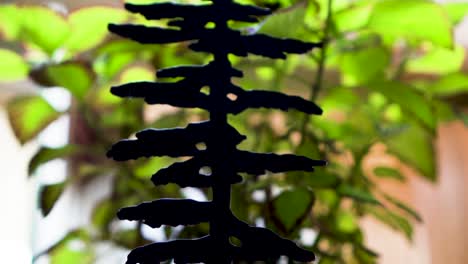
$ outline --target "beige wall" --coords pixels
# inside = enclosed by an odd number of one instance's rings
[[[414,206],[422,215],[425,223],[416,225],[414,240],[412,244],[407,242],[402,236],[383,226],[374,220],[368,218],[363,221],[370,247],[382,253],[380,263],[385,264],[405,263],[412,264],[463,264],[468,263],[467,243],[468,229],[466,222],[468,203],[468,128],[459,122],[443,125],[439,130],[439,136],[437,143],[439,170],[439,181],[434,185],[416,174],[411,170],[406,168],[405,172],[409,175],[409,183],[404,185],[381,181],[381,185],[384,189]]]

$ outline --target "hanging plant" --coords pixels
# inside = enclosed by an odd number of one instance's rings
[[[183,78],[175,82],[144,82],[130,83],[111,88],[111,92],[116,96],[143,98],[147,104],[166,104],[178,107],[203,109],[210,113],[210,120],[198,123],[192,123],[184,128],[160,129],[147,129],[136,133],[136,139],[125,139],[112,146],[107,155],[117,161],[124,161],[146,157],[163,156],[192,158],[160,170],[151,177],[155,186],[173,183],[183,187],[212,188],[213,201],[203,202],[186,199],[161,199],[122,209],[117,213],[120,220],[139,221],[155,229],[163,225],[195,225],[207,221],[210,226],[210,234],[201,238],[188,240],[184,239],[152,244],[135,249],[129,254],[127,263],[132,264],[156,263],[173,259],[178,263],[230,263],[234,261],[259,261],[274,260],[286,255],[290,260],[308,262],[316,258],[313,253],[301,248],[291,241],[281,237],[268,229],[251,226],[237,218],[230,210],[231,185],[241,183],[243,178],[238,173],[258,175],[268,172],[277,173],[289,171],[313,171],[315,166],[324,166],[325,162],[291,154],[254,153],[237,149],[237,145],[246,138],[227,122],[228,114],[237,114],[249,108],[295,109],[308,114],[321,114],[322,110],[314,103],[297,96],[290,96],[277,92],[256,90],[248,91],[232,83],[230,78],[243,76],[242,72],[232,67],[227,55],[247,56],[249,53],[275,59],[286,59],[286,53],[300,54],[322,45],[318,43],[308,43],[291,39],[281,39],[262,34],[245,35],[229,27],[228,20],[253,23],[258,21],[257,17],[270,14],[270,10],[235,3],[230,0],[212,0],[213,4],[191,5],[160,3],[148,5],[125,4],[126,10],[141,14],[150,20],[169,19],[168,28],[150,27],[138,25],[108,25],[111,32],[144,44],[163,44],[187,41],[192,41],[188,48],[196,52],[206,52],[213,55],[212,61],[205,65],[178,66],[159,70],[156,76],[166,78]],[[230,243],[232,236],[240,241],[240,246]],[[202,87],[209,87],[209,94],[202,93]]]

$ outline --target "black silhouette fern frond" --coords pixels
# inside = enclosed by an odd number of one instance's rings
[[[241,173],[260,175],[268,172],[305,171],[312,172],[316,166],[324,166],[325,162],[291,154],[255,153],[237,149],[237,145],[247,139],[227,122],[227,114],[237,114],[249,108],[271,108],[285,111],[293,109],[309,114],[322,114],[322,109],[313,103],[297,96],[290,96],[277,92],[257,90],[247,91],[233,84],[230,78],[243,76],[242,72],[232,67],[227,55],[245,56],[252,54],[273,58],[285,59],[287,53],[304,53],[314,48],[321,47],[321,43],[309,43],[291,39],[281,39],[262,34],[247,35],[228,27],[228,21],[257,22],[259,17],[270,14],[269,10],[247,5],[238,4],[230,0],[212,0],[211,4],[187,5],[168,3],[145,5],[125,4],[126,10],[141,14],[148,19],[169,19],[168,28],[149,27],[137,25],[109,25],[109,31],[141,43],[158,44],[191,41],[189,48],[197,52],[206,52],[214,55],[214,59],[206,65],[185,65],[158,70],[157,76],[161,78],[182,78],[174,82],[140,82],[126,84],[112,88],[111,92],[116,96],[142,98],[149,104],[166,104],[178,107],[204,109],[210,113],[210,120],[188,124],[186,128],[148,129],[138,132],[135,139],[121,141],[113,145],[107,155],[117,161],[124,161],[147,157],[192,157],[184,161],[175,163],[154,173],[151,180],[156,186],[173,183],[183,187],[210,187],[213,192],[213,201],[201,202],[188,199],[161,199],[122,209],[117,213],[120,220],[140,221],[153,228],[163,226],[194,225],[206,222],[210,224],[210,232],[205,237],[188,240],[177,240],[152,244],[135,249],[128,255],[127,264],[153,264],[173,259],[177,263],[230,263],[234,261],[258,261],[275,260],[284,255],[295,261],[308,262],[314,260],[314,254],[297,246],[294,242],[281,237],[270,230],[251,226],[236,218],[230,210],[231,185],[242,182]],[[230,244],[230,236],[240,240],[240,245]],[[206,85],[211,89],[208,95],[201,91]],[[203,142],[207,148],[200,149],[196,146]],[[202,172],[204,167],[210,167],[211,173]],[[214,23],[215,27],[206,27],[207,23]]]

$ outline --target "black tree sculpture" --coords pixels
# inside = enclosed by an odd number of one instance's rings
[[[261,34],[245,35],[228,27],[228,21],[257,22],[257,17],[270,14],[269,10],[235,3],[230,0],[212,0],[212,4],[196,5],[183,5],[168,3],[158,3],[150,5],[125,4],[127,10],[144,15],[148,19],[169,19],[168,28],[148,27],[137,25],[108,25],[111,32],[141,43],[157,43],[161,44],[186,41],[195,41],[188,47],[197,52],[207,52],[214,55],[214,59],[205,66],[181,66],[159,70],[157,77],[183,77],[179,82],[147,82],[131,83],[112,88],[110,92],[121,97],[142,97],[149,104],[167,104],[178,107],[199,108],[209,111],[211,120],[189,124],[186,128],[164,129],[149,129],[138,132],[135,140],[123,140],[115,144],[108,153],[109,157],[119,161],[155,156],[192,157],[188,160],[176,163],[155,173],[151,181],[156,185],[175,183],[182,187],[211,187],[213,194],[213,201],[201,202],[188,199],[161,199],[122,209],[118,213],[119,219],[140,221],[154,228],[164,225],[192,225],[207,221],[210,225],[210,234],[204,237],[190,240],[178,240],[152,244],[135,249],[128,256],[127,264],[151,264],[173,259],[178,263],[196,263],[200,262],[221,264],[236,261],[258,261],[275,260],[284,255],[294,261],[307,262],[314,260],[314,254],[264,228],[252,227],[236,218],[230,210],[231,185],[242,181],[241,173],[260,175],[266,172],[313,171],[313,166],[323,166],[326,162],[289,154],[283,155],[256,153],[238,150],[236,146],[246,138],[227,123],[227,115],[239,113],[248,108],[274,108],[283,110],[294,109],[310,114],[321,114],[322,110],[313,103],[298,97],[270,91],[246,91],[230,82],[232,77],[242,77],[243,73],[231,66],[228,55],[246,56],[250,53],[276,59],[286,59],[285,53],[304,53],[321,44],[307,43],[290,39],[280,39]],[[241,245],[237,246],[230,243],[230,236],[241,240]],[[201,91],[204,86],[210,87],[209,96]],[[203,167],[211,168],[211,175],[204,173]],[[206,27],[209,22],[214,23],[215,27]],[[206,147],[200,148],[198,143],[204,143]]]

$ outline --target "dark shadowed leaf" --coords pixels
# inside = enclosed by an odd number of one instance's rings
[[[275,217],[280,220],[286,230],[290,230],[301,223],[303,221],[310,211],[314,201],[314,197],[312,193],[306,189],[302,188],[297,188],[297,189],[285,191],[276,198],[273,203],[275,211]]]
[[[22,57],[14,52],[6,49],[0,49],[0,81],[15,81],[27,78],[29,67]]]
[[[64,190],[66,183],[65,182],[51,185],[47,185],[41,188],[41,190],[39,194],[40,200],[40,207],[41,211],[44,216],[47,216],[53,208],[55,204],[61,195]]]
[[[15,134],[22,145],[32,139],[40,132],[52,122],[57,119],[60,115],[45,99],[40,96],[23,96],[15,98],[8,103],[7,108],[9,120]]]
[[[30,176],[35,172],[37,168],[43,164],[55,159],[62,158],[64,158],[68,156],[77,152],[78,151],[78,147],[73,145],[66,145],[66,146],[58,148],[52,148],[44,147],[40,148],[38,152],[33,156],[29,163],[28,168],[28,173]]]

